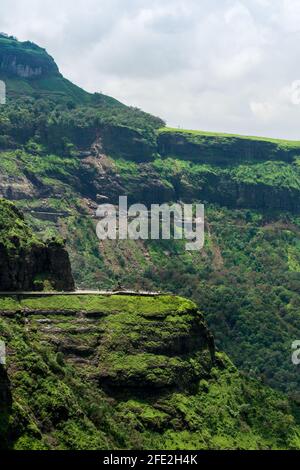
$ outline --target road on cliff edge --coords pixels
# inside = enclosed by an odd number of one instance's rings
[[[0,292],[0,296],[58,296],[62,296],[69,295],[67,296],[86,295],[90,295],[109,296],[118,295],[141,296],[152,296],[152,297],[164,295],[173,295],[173,294],[157,292],[137,291],[124,290],[116,291],[108,291],[86,290],[77,290],[75,291],[63,291],[55,292],[57,291],[41,292],[35,291],[31,292],[25,291],[10,291]]]

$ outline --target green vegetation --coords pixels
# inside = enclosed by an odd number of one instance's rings
[[[291,165],[281,162],[266,162],[264,163],[256,164],[245,166],[247,165],[241,165],[235,168],[232,173],[234,179],[240,182],[251,184],[262,184],[280,188],[284,187],[292,189],[300,190],[300,167],[295,165]]]
[[[136,108],[128,107],[113,98],[99,93],[91,94],[86,92],[63,77],[54,61],[45,50],[30,42],[19,42],[13,37],[8,38],[2,35],[0,39],[0,79],[5,81],[8,100],[7,105],[0,108],[0,149],[8,150],[17,148],[22,149],[29,146],[41,156],[45,153],[59,153],[59,155],[68,156],[81,148],[92,144],[99,136],[100,130],[104,135],[103,144],[109,149],[109,153],[123,152],[127,155],[124,145],[130,146],[135,151],[138,159],[140,152],[148,153],[150,159],[155,149],[156,139],[155,130],[164,125],[162,120]],[[117,141],[118,134],[121,134],[120,142]],[[112,145],[111,139],[117,140]]]
[[[121,296],[91,299],[86,296],[71,298],[58,296],[53,298],[39,298],[33,306],[34,299],[1,297],[0,338],[5,341],[9,352],[7,368],[1,366],[0,375],[5,398],[0,405],[1,449],[8,449],[155,449],[300,449],[300,431],[297,406],[292,404],[282,395],[263,386],[256,381],[242,376],[224,354],[214,354],[212,340],[203,322],[203,318],[191,302],[175,297],[146,298]],[[71,310],[74,299],[73,316],[69,312],[53,314],[56,308],[60,309],[63,300]],[[3,312],[16,307],[16,315]]]
[[[300,150],[300,141],[294,141],[281,139],[277,139],[265,137],[251,136],[245,136],[236,134],[222,133],[194,130],[178,129],[174,128],[164,127],[158,130],[159,134],[167,133],[174,134],[181,134],[185,136],[188,135],[193,136],[206,137],[204,136],[210,137],[231,138],[235,138],[248,140],[252,140],[265,142],[269,142],[283,146],[296,148]]]
[[[59,290],[70,290],[74,289],[74,283],[71,272],[68,255],[64,248],[64,241],[61,237],[55,236],[45,242],[41,241],[32,231],[17,208],[10,202],[0,198],[0,291],[4,292],[11,291],[52,290],[56,288]]]
[[[280,162],[274,162],[268,161],[261,163],[253,163],[237,165],[231,167],[223,168],[216,165],[202,164],[195,163],[172,158],[158,159],[153,162],[153,166],[159,173],[162,177],[171,183],[176,177],[185,178],[188,184],[193,185],[196,193],[197,185],[206,183],[205,178],[209,178],[210,175],[215,176],[221,181],[226,178],[227,182],[232,181],[232,185],[236,181],[244,184],[272,186],[278,188],[287,188],[300,190],[300,170],[299,165]],[[126,172],[133,171],[132,167],[123,167]],[[118,168],[123,168],[118,163]]]
[[[244,162],[268,160],[276,161],[280,160],[290,162],[294,161],[300,155],[300,142],[266,138],[196,131],[191,131],[176,129],[163,128],[157,131],[159,151],[163,156],[174,156],[188,160],[201,162],[212,163],[220,165]]]
[[[178,315],[182,312],[186,313],[187,311],[196,309],[195,304],[191,301],[178,297],[163,295],[156,297],[140,297],[117,295],[108,296],[90,295],[79,295],[65,295],[42,297],[35,295],[31,297],[27,296],[10,297],[4,296],[0,296],[0,311],[12,311],[41,310],[52,312],[59,311],[70,311],[76,313],[79,311],[88,312],[101,312],[104,314],[112,312],[116,314],[121,312],[130,314],[134,313],[138,315],[142,314],[146,317],[154,312],[157,316]]]
[[[119,282],[125,287],[161,290],[177,293],[194,299],[204,311],[220,348],[226,352],[243,371],[261,377],[266,383],[298,396],[299,377],[290,360],[290,345],[299,335],[299,217],[299,162],[297,156],[290,161],[272,161],[267,151],[264,161],[230,162],[220,164],[170,156],[154,158],[152,162],[139,163],[121,156],[105,160],[105,181],[98,185],[99,174],[93,165],[88,166],[70,137],[66,140],[66,129],[73,129],[75,135],[81,127],[83,143],[93,126],[94,114],[78,108],[61,113],[61,107],[52,102],[49,120],[44,117],[48,104],[40,100],[30,100],[1,109],[2,126],[7,126],[8,142],[12,141],[21,148],[2,151],[0,159],[1,178],[8,178],[18,197],[18,207],[27,210],[26,216],[44,241],[59,233],[67,240],[75,278],[79,287],[88,288],[112,289]],[[95,232],[95,224],[85,203],[85,196],[94,200],[98,193],[107,194],[111,201],[115,200],[111,189],[116,181],[120,184],[117,194],[127,194],[132,202],[151,202],[154,194],[158,202],[182,200],[206,202],[207,233],[205,250],[199,254],[185,253],[181,243],[155,242],[109,242],[99,245]],[[41,122],[46,122],[47,133],[51,131],[56,149],[51,150],[40,129]],[[18,194],[19,180],[23,184]],[[39,211],[44,211],[44,218],[40,217]]]
[[[5,248],[14,250],[17,249],[29,248],[33,245],[42,245],[42,244],[33,233],[32,231],[25,222],[23,216],[16,208],[13,203],[0,198],[0,242]]]
[[[169,241],[128,242],[124,241],[108,241],[101,245],[101,258],[94,255],[98,261],[97,265],[91,264],[94,258],[90,257],[85,269],[89,271],[89,277],[81,278],[81,285],[93,288],[110,288],[118,283],[127,288],[169,291],[193,299],[203,311],[220,349],[226,351],[237,365],[248,374],[260,377],[263,382],[290,393],[297,399],[300,383],[298,369],[291,363],[291,343],[299,337],[300,327],[299,319],[300,303],[299,253],[300,233],[300,219],[290,214],[263,214],[259,211],[241,210],[234,211],[215,205],[206,205],[206,240],[204,249],[194,253],[186,252],[181,242]],[[94,227],[85,232],[84,242],[90,238],[93,247]],[[81,244],[83,260],[91,253],[87,244]]]
[[[43,246],[59,233],[60,240],[66,239],[77,287],[110,289],[119,285],[133,289],[158,290],[178,294],[193,300],[199,306],[215,337],[217,348],[229,355],[242,374],[220,353],[212,365],[207,347],[204,352],[198,342],[206,327],[192,302],[170,296],[154,298],[76,296],[0,298],[1,334],[9,343],[9,376],[0,370],[1,378],[13,394],[12,403],[3,408],[1,430],[6,437],[6,447],[23,448],[299,448],[299,372],[291,362],[291,342],[299,339],[300,287],[300,142],[164,128],[162,120],[101,94],[90,95],[63,78],[46,52],[34,45],[0,37],[0,56],[15,54],[34,71],[39,63],[42,68],[42,76],[21,77],[15,70],[0,70],[0,79],[7,81],[8,105],[0,107],[0,193],[16,203],[38,235],[33,234],[18,211],[10,203],[0,200],[0,243],[23,261],[23,249]],[[105,201],[115,204],[122,193],[128,195],[130,203],[204,202],[206,210],[206,240],[204,249],[195,253],[185,252],[183,242],[166,241],[108,241],[100,244],[95,232],[95,212],[98,202]],[[33,287],[48,290],[54,288],[44,266],[33,277]],[[28,263],[34,266],[39,255]],[[270,390],[266,384],[286,394]],[[6,264],[0,274],[8,272]]]
[[[7,149],[16,147],[21,148],[28,145],[35,146],[35,150],[55,151],[68,156],[78,148],[93,144],[101,130],[107,136],[104,142],[112,151],[108,137],[120,127],[119,132],[123,133],[122,141],[128,138],[128,145],[133,145],[132,138],[140,135],[147,145],[152,147],[155,143],[155,129],[162,124],[161,120],[134,108],[127,107],[117,102],[95,96],[90,104],[78,103],[73,100],[72,94],[66,95],[69,99],[62,101],[54,97],[41,95],[35,98],[29,94],[25,97],[9,100],[8,104],[0,108],[0,148]]]

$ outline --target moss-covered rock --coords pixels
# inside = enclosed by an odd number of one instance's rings
[[[12,291],[49,290],[55,289],[60,290],[74,290],[74,284],[68,255],[61,241],[55,239],[46,244],[42,242],[34,235],[25,222],[23,216],[12,203],[0,198],[0,291]]]
[[[28,449],[254,449],[300,448],[300,429],[297,423],[297,412],[283,396],[241,375],[226,356],[215,352],[212,338],[205,325],[202,316],[192,302],[173,296],[146,297],[122,296],[37,296],[0,297],[0,337],[7,345],[7,367],[0,370],[0,410],[1,448]]]

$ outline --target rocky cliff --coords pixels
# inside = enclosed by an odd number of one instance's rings
[[[247,162],[273,160],[291,162],[299,155],[300,142],[296,142],[254,137],[196,131],[191,131],[166,128],[159,131],[158,138],[158,151],[163,157],[172,156],[200,163],[204,163],[221,165],[232,164]]]
[[[43,78],[55,75],[59,75],[59,70],[52,57],[48,55],[45,50],[28,41],[24,42],[20,42],[13,38],[0,35],[0,74],[18,78],[31,79]]]
[[[22,215],[13,205],[7,201],[0,199],[0,291],[24,291],[50,289],[61,290],[74,290],[74,284],[68,255],[61,243],[55,240],[51,241],[46,244],[36,239],[26,224]]]
[[[0,393],[4,400],[0,406],[1,449],[169,449],[255,449],[300,448],[296,411],[284,397],[254,381],[241,376],[226,356],[215,351],[214,342],[197,307],[191,302],[175,296],[141,297],[136,296],[36,296],[0,297],[0,336],[7,346],[7,370],[0,369]]]

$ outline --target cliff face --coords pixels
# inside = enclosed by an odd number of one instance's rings
[[[233,171],[228,171],[216,174],[211,171],[204,171],[196,177],[192,177],[183,173],[170,178],[170,181],[174,188],[175,199],[187,202],[194,200],[204,201],[210,203],[216,203],[229,208],[238,209],[248,209],[261,210],[266,212],[279,211],[288,211],[296,214],[300,213],[300,189],[284,186],[271,185],[266,182],[255,182],[241,181],[236,178]]]
[[[158,136],[158,151],[163,157],[171,156],[202,163],[225,165],[250,161],[254,161],[279,160],[288,162],[292,162],[295,157],[299,155],[299,143],[286,142],[286,143],[270,139],[234,136],[193,131],[184,131],[168,129],[162,129]]]
[[[54,243],[44,246],[33,246],[30,250],[24,249],[9,250],[2,244],[0,244],[0,291],[25,291],[40,290],[50,288],[60,291],[65,291],[74,290],[75,286],[72,276],[68,255],[62,246]]]
[[[12,204],[4,200],[0,200],[0,291],[24,291],[48,289],[65,290],[74,290],[74,284],[68,255],[61,243],[55,241],[45,244],[36,239],[30,230],[26,225],[22,215]]]
[[[192,302],[175,296],[142,297],[134,296],[78,296],[25,297],[0,297],[0,334],[7,346],[7,371],[0,370],[0,393],[4,400],[0,407],[1,448],[10,449],[161,449],[244,449],[299,448],[299,428],[291,406],[284,397],[254,381],[241,376],[226,356],[215,352],[213,339],[206,327],[201,314]]]
[[[16,77],[28,79],[42,78],[53,75],[59,75],[59,71],[52,57],[49,56],[45,50],[32,43],[27,41],[22,43],[12,38],[7,38],[0,35],[0,74],[6,75],[10,77]]]
[[[85,298],[78,296],[69,300],[64,311],[63,302],[49,299],[48,311],[52,308],[61,318],[60,322],[47,316],[41,323],[40,333],[46,342],[55,346],[69,362],[83,368],[82,372],[87,374],[87,380],[91,378],[112,395],[125,393],[137,394],[142,393],[145,397],[152,394],[158,394],[172,390],[192,390],[200,379],[207,377],[215,361],[214,341],[204,322],[203,317],[193,303],[181,298],[168,296],[154,297],[128,297],[117,296],[109,297],[93,296]],[[42,318],[36,310],[29,318],[34,324]],[[75,305],[82,303],[80,316]]]

